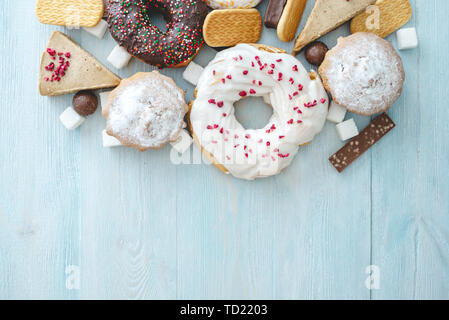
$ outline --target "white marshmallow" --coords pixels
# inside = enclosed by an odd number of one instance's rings
[[[69,130],[73,130],[80,126],[85,120],[85,118],[78,114],[72,107],[68,107],[60,116],[60,120],[65,127]]]
[[[172,147],[179,153],[182,154],[186,151],[187,151],[191,144],[192,144],[193,140],[190,136],[188,132],[184,129],[182,130],[181,130],[178,138],[176,142],[171,142]]]
[[[397,38],[398,46],[399,50],[403,50],[415,48],[418,46],[418,39],[416,30],[413,26],[412,28],[404,28],[397,31]]]
[[[122,69],[123,67],[127,66],[132,56],[122,47],[118,45],[117,44],[111,52],[107,59],[114,67],[118,69]]]
[[[84,30],[94,36],[98,38],[98,39],[102,39],[108,27],[108,25],[106,21],[102,19],[101,19],[99,23],[96,26],[92,27],[83,27]]]
[[[197,85],[199,79],[204,69],[204,68],[197,64],[192,61],[188,65],[183,73],[183,78],[190,83],[194,85]]]
[[[121,142],[117,139],[114,137],[107,134],[106,130],[103,130],[102,133],[103,147],[113,147],[122,146]]]
[[[112,91],[106,91],[99,93],[100,98],[100,102],[102,110],[107,106],[107,104],[108,98],[111,92]]]
[[[340,123],[336,125],[336,128],[339,136],[342,141],[344,141],[352,138],[358,135],[359,133],[358,129],[355,122],[353,118],[352,118],[348,120]]]
[[[339,123],[343,121],[345,117],[347,110],[347,109],[333,101],[332,101],[330,105],[329,111],[328,113],[327,120],[335,123]]]

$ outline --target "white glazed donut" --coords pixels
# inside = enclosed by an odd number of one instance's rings
[[[190,124],[195,138],[202,148],[213,156],[215,161],[236,177],[249,180],[275,175],[290,164],[298,150],[299,146],[310,142],[323,128],[328,110],[328,97],[317,74],[313,72],[310,76],[299,61],[291,55],[283,53],[272,53],[247,44],[240,44],[232,48],[220,52],[203,71],[197,86],[197,94],[190,113]],[[273,107],[273,114],[265,128],[254,130],[246,130],[235,117],[233,103],[247,96],[261,96]]]
[[[123,145],[133,147],[141,151],[149,149],[156,149],[168,142],[174,142],[178,137],[181,129],[185,127],[184,117],[187,112],[188,108],[184,100],[184,93],[171,78],[163,75],[156,71],[145,73],[137,73],[130,78],[121,81],[120,85],[109,94],[107,107],[102,111],[107,120],[107,133],[120,141]]]
[[[214,9],[223,9],[242,8],[250,8],[255,7],[262,1],[260,0],[206,0],[207,5]]]

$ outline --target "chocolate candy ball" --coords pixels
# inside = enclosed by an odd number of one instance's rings
[[[74,96],[73,101],[73,107],[76,112],[80,115],[84,117],[88,116],[94,113],[96,110],[98,106],[98,100],[95,94],[89,91],[80,91]]]
[[[324,59],[326,54],[329,49],[328,48],[324,43],[320,42],[312,42],[307,48],[305,52],[305,56],[308,62],[313,65],[318,66],[320,66]]]

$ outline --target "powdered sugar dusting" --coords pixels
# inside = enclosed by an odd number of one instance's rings
[[[338,46],[329,52],[320,71],[327,86],[336,101],[351,111],[368,115],[387,110],[397,99],[401,93],[404,80],[404,72],[402,63],[400,58],[393,48],[388,42],[373,34],[367,33],[358,33],[343,39],[339,39]]]
[[[181,128],[185,126],[183,119],[188,108],[184,101],[184,95],[182,91],[174,85],[170,79],[154,72],[146,75],[119,87],[114,99],[110,104],[108,116],[108,129],[119,139],[134,145],[140,146],[144,149],[151,148],[156,148],[170,141],[174,141],[177,137]]]

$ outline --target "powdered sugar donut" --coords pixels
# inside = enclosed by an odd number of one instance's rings
[[[336,47],[329,51],[320,67],[319,72],[323,79],[324,86],[330,91],[335,102],[345,107],[352,112],[367,116],[388,110],[401,94],[405,76],[402,62],[400,57],[389,42],[371,33],[365,33],[359,32],[345,38],[340,38]]]
[[[123,145],[133,147],[141,151],[149,149],[157,149],[166,143],[175,141],[178,137],[180,130],[186,126],[183,120],[188,108],[184,100],[184,93],[171,78],[162,75],[156,71],[148,73],[138,73],[126,80],[122,80],[120,84],[109,96],[107,105],[102,114],[107,118],[107,133],[120,141]]]
[[[260,0],[206,0],[207,5],[215,9],[223,9],[242,8],[250,8],[255,7],[262,1]]]
[[[220,52],[204,70],[197,85],[196,98],[193,102],[190,114],[190,124],[195,141],[199,144],[205,154],[211,156],[213,162],[218,168],[239,178],[250,180],[275,175],[291,163],[300,145],[308,143],[322,130],[328,111],[328,97],[317,74],[313,73],[309,74],[297,59],[274,48],[263,46],[240,44],[232,48]],[[256,130],[247,130],[239,123],[234,114],[234,102],[248,96],[256,97],[260,96],[273,106],[273,114],[266,126]]]

